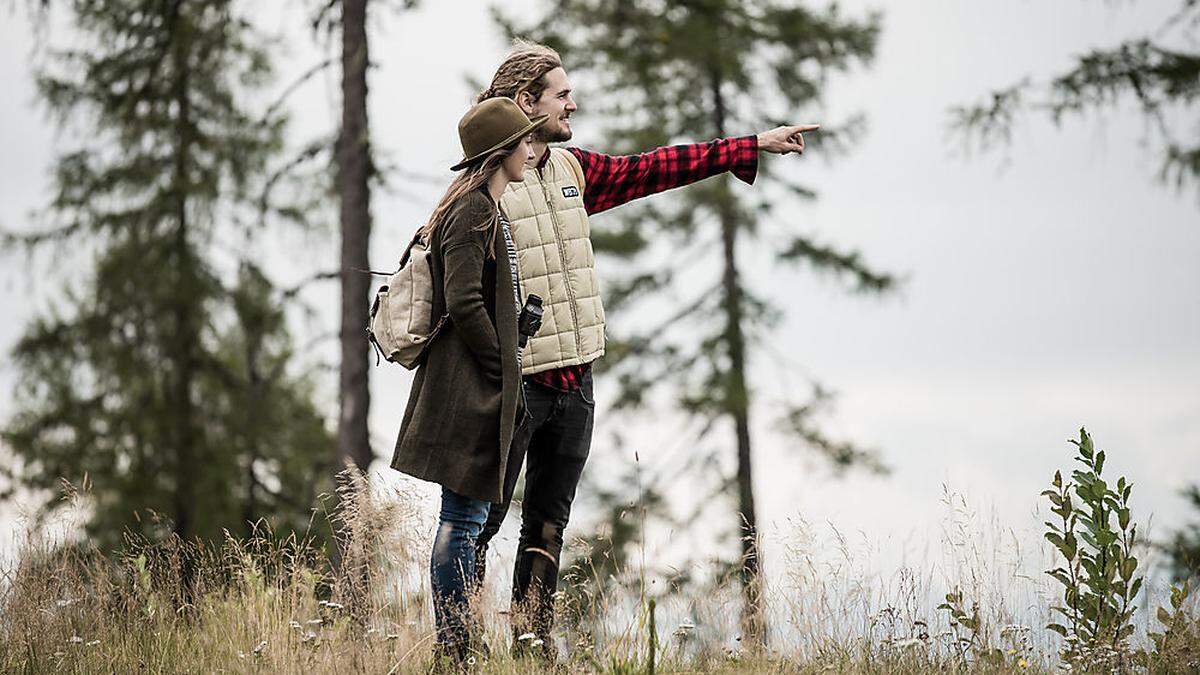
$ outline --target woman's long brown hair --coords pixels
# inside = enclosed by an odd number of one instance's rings
[[[463,170],[455,177],[433,211],[427,223],[421,230],[422,237],[426,242],[430,242],[434,231],[445,223],[454,204],[460,199],[485,185],[496,171],[501,170],[501,164],[516,146],[497,150]],[[490,243],[488,254],[494,259],[496,234],[499,224],[499,219],[494,217],[478,225],[477,229],[487,230]]]

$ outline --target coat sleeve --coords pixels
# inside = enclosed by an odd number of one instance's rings
[[[583,198],[587,214],[595,214],[639,198],[689,184],[728,171],[744,183],[753,184],[758,168],[757,135],[719,139],[708,142],[662,147],[636,155],[613,156],[577,148],[566,148],[579,162],[584,173],[585,183]]]
[[[492,216],[489,204],[470,203],[454,211],[445,224],[446,229],[441,246],[445,269],[444,282],[447,310],[458,334],[476,358],[487,377],[498,384],[502,382],[502,363],[499,337],[486,311],[482,285],[482,273],[484,268],[487,233],[476,228]]]

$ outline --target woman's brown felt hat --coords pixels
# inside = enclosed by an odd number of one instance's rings
[[[459,122],[458,129],[464,155],[463,160],[451,167],[454,172],[464,168],[473,162],[491,153],[514,143],[548,120],[548,115],[535,116],[532,120],[511,100],[505,97],[495,97],[472,106]]]

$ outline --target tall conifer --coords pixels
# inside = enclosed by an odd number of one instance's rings
[[[253,6],[229,1],[77,0],[52,5],[71,19],[73,47],[51,51],[37,78],[41,101],[77,142],[55,165],[49,229],[4,236],[5,244],[37,249],[53,241],[70,265],[53,267],[68,287],[27,329],[12,353],[20,381],[3,435],[20,462],[8,471],[20,485],[53,490],[60,479],[91,486],[88,531],[104,545],[116,545],[126,530],[156,538],[172,532],[185,539],[248,533],[251,522],[265,518],[281,532],[305,528],[316,495],[328,478],[333,439],[313,402],[309,379],[289,366],[293,352],[279,295],[237,237],[253,236],[270,212],[247,206],[247,197],[260,186],[281,143],[282,117],[260,118],[243,102],[244,94],[269,84],[271,59],[243,13]]]

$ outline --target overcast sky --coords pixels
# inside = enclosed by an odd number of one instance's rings
[[[833,479],[827,468],[769,434],[767,414],[755,415],[760,517],[769,536],[785,537],[795,518],[836,527],[882,550],[889,565],[938,548],[946,510],[944,488],[967,495],[972,505],[1036,546],[1038,494],[1056,468],[1069,466],[1069,438],[1085,424],[1109,454],[1108,470],[1133,479],[1136,510],[1160,535],[1189,515],[1177,491],[1200,478],[1200,206],[1195,190],[1179,194],[1155,181],[1158,157],[1140,118],[1129,105],[1057,127],[1035,116],[1019,124],[1008,151],[965,157],[948,132],[948,106],[971,102],[1028,74],[1040,81],[1070,65],[1072,55],[1156,30],[1175,2],[850,2],[840,3],[849,16],[875,8],[884,11],[882,40],[873,67],[836,78],[827,92],[826,108],[796,111],[795,122],[838,122],[861,110],[870,128],[848,155],[829,161],[814,151],[802,157],[764,157],[820,192],[817,202],[787,206],[794,227],[825,242],[860,250],[872,265],[907,277],[901,293],[884,301],[851,297],[829,280],[752,263],[749,280],[781,303],[789,316],[754,366],[762,400],[804,397],[811,377],[839,392],[836,410],[825,420],[830,433],[880,449],[893,474]],[[505,47],[481,3],[425,3],[425,10],[377,19],[372,34],[371,112],[375,147],[407,169],[444,177],[459,154],[455,127],[470,98],[463,74],[485,79],[502,57]],[[60,143],[33,98],[29,69],[30,31],[19,15],[6,15],[0,31],[0,72],[9,103],[0,109],[0,224],[27,227],[26,212],[47,203],[49,169]],[[404,194],[376,195],[372,263],[377,269],[389,265],[440,194],[440,186],[410,184]],[[648,474],[670,470],[689,448],[671,446],[669,431],[633,421],[633,446],[618,449],[608,439],[614,424],[602,407],[588,472],[623,464],[636,449]],[[0,347],[8,350],[34,312],[56,294],[57,280],[30,280],[8,260],[0,281]],[[373,372],[372,432],[378,454],[389,458],[407,392],[409,373],[382,366]],[[332,73],[298,93],[292,137],[296,143],[332,129],[337,119],[337,79]],[[263,28],[288,34],[283,82],[321,58],[295,11],[275,11],[263,17]],[[255,245],[269,259],[287,262],[296,277],[332,265],[334,247],[262,241]],[[580,143],[594,142],[600,121],[589,117],[589,90],[579,87],[575,129]],[[330,292],[313,294],[334,321],[336,297]],[[0,522],[10,536],[17,530],[11,505]],[[10,391],[14,376],[5,358],[0,385]],[[9,396],[0,397],[0,418],[12,412]],[[709,444],[732,444],[732,436],[722,431]],[[788,372],[785,388],[766,375]],[[512,1],[505,5],[521,12],[535,4]],[[601,405],[611,384],[597,382]]]

